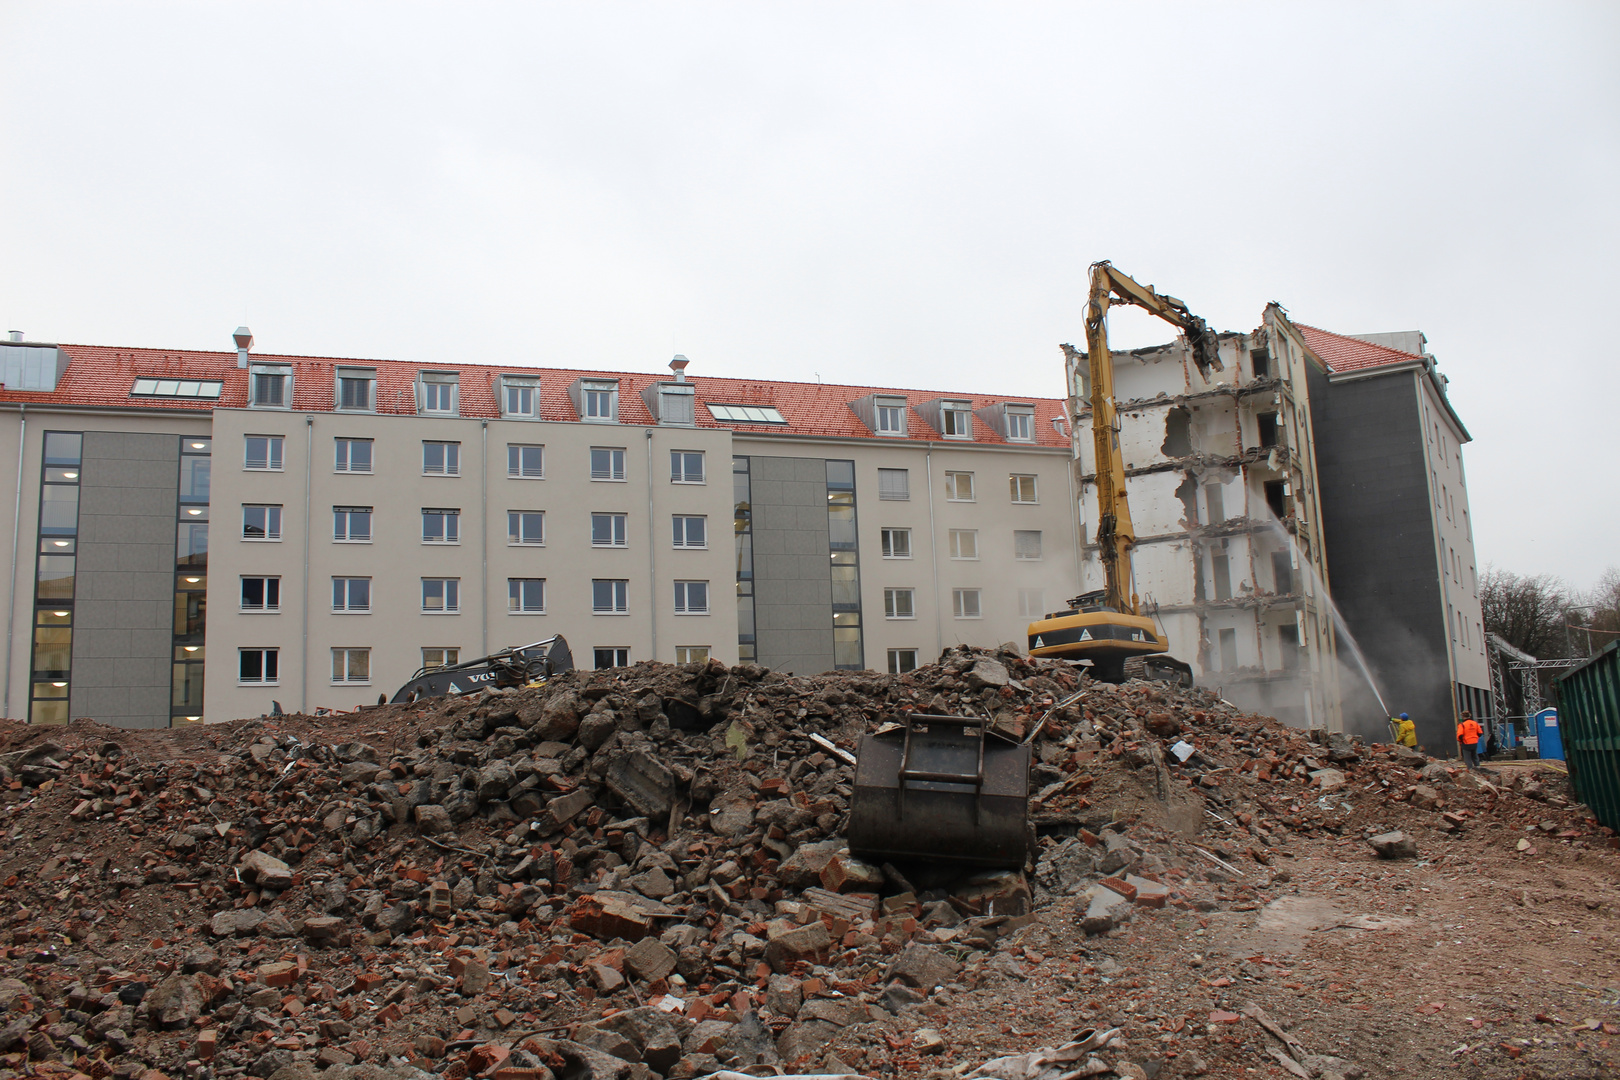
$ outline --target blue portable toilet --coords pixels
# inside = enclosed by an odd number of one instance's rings
[[[1562,744],[1557,709],[1549,708],[1539,712],[1533,716],[1534,728],[1537,740],[1539,758],[1564,760],[1565,755]]]

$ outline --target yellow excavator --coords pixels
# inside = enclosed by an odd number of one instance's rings
[[[1177,327],[1186,336],[1195,365],[1206,378],[1211,370],[1222,370],[1216,334],[1180,300],[1160,294],[1103,261],[1092,265],[1086,318],[1087,352],[1083,357],[1069,343],[1062,346],[1069,361],[1088,369],[1099,513],[1097,539],[1105,573],[1105,589],[1071,598],[1065,611],[1050,614],[1027,627],[1030,656],[1090,661],[1092,677],[1118,683],[1133,675],[1192,685],[1192,667],[1168,656],[1169,643],[1152,618],[1142,614],[1132,583],[1131,549],[1137,542],[1127,500],[1125,468],[1119,440],[1120,427],[1114,400],[1114,375],[1106,329],[1106,316],[1111,303],[1135,305]]]

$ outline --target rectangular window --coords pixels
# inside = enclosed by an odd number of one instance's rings
[[[1218,483],[1205,484],[1206,524],[1216,524],[1225,520],[1223,492],[1223,486]]]
[[[891,619],[910,619],[915,618],[914,598],[914,590],[910,588],[885,588],[884,595],[885,617]]]
[[[335,472],[341,472],[370,474],[373,470],[373,440],[367,439],[336,438],[334,442],[335,446]]]
[[[1018,591],[1019,613],[1020,618],[1037,619],[1042,618],[1045,610],[1044,601],[1044,590],[1040,588],[1020,588]]]
[[[974,501],[973,472],[965,472],[947,471],[945,475],[946,493],[948,501],[959,501],[970,502]]]
[[[892,501],[909,501],[909,471],[905,469],[895,469],[879,468],[878,473],[879,500]]]
[[[593,513],[591,517],[592,535],[592,547],[600,547],[622,548],[627,546],[627,515],[610,513]]]
[[[1284,671],[1293,671],[1298,669],[1300,664],[1299,649],[1300,645],[1298,627],[1291,624],[1278,627],[1278,635],[1281,654],[1281,666]]]
[[[978,559],[977,538],[977,530],[958,530],[954,529],[949,531],[950,559],[971,560]]]
[[[222,382],[213,380],[161,380],[144,378],[134,380],[130,394],[134,396],[144,396],[217,399],[221,396]]]
[[[706,516],[673,515],[673,546],[677,548],[692,548],[701,549],[707,547]]]
[[[341,369],[337,370],[337,406],[340,411],[370,412],[374,407],[375,372],[367,369]]]
[[[905,435],[905,399],[891,398],[875,398],[874,407],[876,426],[876,433],[880,435],[901,436]]]
[[[704,452],[671,451],[671,483],[704,483]]]
[[[1015,530],[1014,534],[1015,546],[1015,559],[1029,561],[1042,559],[1042,532],[1038,530]]]
[[[901,674],[916,670],[918,649],[888,649],[888,674]]]
[[[1020,474],[1011,474],[1009,478],[1011,502],[1031,505],[1038,503],[1037,488],[1037,479],[1036,475]]]
[[[544,477],[544,446],[538,445],[508,444],[508,477],[540,479]]]
[[[422,590],[422,612],[428,614],[459,614],[459,578],[422,578],[421,582]]]
[[[676,664],[706,663],[710,655],[710,650],[708,646],[676,646]]]
[[[287,408],[291,398],[288,385],[291,380],[290,368],[257,365],[252,368],[250,375],[250,403],[251,407],[270,408]]]
[[[360,542],[369,543],[372,539],[372,507],[337,506],[332,508],[334,517],[333,538],[335,542]]]
[[[369,648],[333,648],[331,652],[332,662],[332,683],[337,684],[370,684]]]
[[[1293,575],[1292,560],[1290,552],[1280,551],[1272,553],[1271,558],[1272,562],[1275,590],[1278,595],[1289,595],[1293,590]]]
[[[283,471],[283,447],[284,441],[282,436],[247,435],[245,439],[245,468],[249,470],[262,471]]]
[[[968,439],[972,437],[972,414],[970,401],[945,401],[942,407],[942,434],[948,438]]]
[[[912,557],[911,538],[911,530],[907,528],[882,528],[881,533],[881,553],[883,558],[908,559]]]
[[[1238,667],[1236,629],[1227,628],[1218,630],[1218,643],[1220,658],[1220,671],[1235,671]]]
[[[242,684],[252,684],[275,685],[279,680],[279,650],[274,648],[250,648],[239,650],[239,667],[238,682]]]
[[[424,543],[459,544],[459,509],[443,509],[423,508],[422,513],[422,539]]]
[[[1274,447],[1278,445],[1278,436],[1279,426],[1277,412],[1258,414],[1256,418],[1257,423],[1259,446],[1263,448]]]
[[[593,652],[593,662],[595,670],[603,670],[612,668],[629,666],[629,647],[594,647]]]
[[[545,614],[545,579],[537,578],[510,578],[508,582],[508,612],[514,614]]]
[[[591,480],[623,481],[625,477],[625,452],[624,448],[592,447],[590,452],[591,458]]]
[[[244,504],[242,508],[243,512],[243,538],[247,540],[262,540],[279,541],[281,537],[281,519],[282,507],[278,505],[264,505]]]
[[[981,590],[977,589],[954,589],[953,594],[953,613],[955,618],[981,618],[980,594]]]
[[[424,441],[422,445],[423,449],[423,473],[427,475],[443,475],[450,476],[459,475],[459,442],[446,442]]]
[[[624,614],[628,613],[627,592],[627,580],[592,579],[592,600],[593,614]]]
[[[785,424],[785,419],[776,407],[762,406],[731,405],[712,403],[706,403],[711,415],[718,422],[740,423]]]
[[[508,511],[508,546],[540,546],[544,544],[544,513],[539,511]]]
[[[507,378],[503,380],[503,405],[504,415],[511,417],[530,418],[536,416],[536,405],[538,398],[538,386],[534,380]]]
[[[450,666],[459,663],[459,648],[425,647],[421,651],[423,668],[436,668]]]
[[[678,385],[661,387],[657,395],[658,409],[657,421],[661,424],[691,426],[695,421],[695,397],[693,389],[688,385]]]
[[[674,584],[675,614],[709,614],[709,583],[705,581],[676,581]]]
[[[247,612],[272,612],[279,611],[279,592],[280,580],[279,576],[241,576],[240,610]]]
[[[1006,411],[1007,437],[1008,441],[1025,442],[1033,442],[1033,410],[1027,407],[1015,407],[1009,406]]]
[[[1254,378],[1259,379],[1270,378],[1270,355],[1268,349],[1261,348],[1253,350],[1250,355]]]
[[[422,373],[420,386],[423,414],[446,415],[456,415],[458,403],[458,376],[453,373]]]
[[[370,613],[370,595],[371,579],[367,577],[332,577],[332,608],[333,612]]]
[[[583,419],[590,421],[605,422],[616,422],[618,390],[617,382],[585,382],[582,387],[584,414]]]
[[[1226,554],[1217,554],[1212,558],[1214,598],[1218,601],[1231,599],[1230,559]]]

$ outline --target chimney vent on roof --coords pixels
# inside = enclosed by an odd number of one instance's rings
[[[669,366],[674,373],[677,382],[686,382],[684,371],[690,362],[683,354],[676,354],[669,364]]]
[[[24,339],[24,333],[20,330],[11,330],[8,332],[9,340],[13,342],[22,342]]]
[[[253,335],[247,326],[239,326],[233,334],[233,339],[237,347],[238,361],[237,365],[239,369],[246,369],[248,365],[248,353],[253,343]]]

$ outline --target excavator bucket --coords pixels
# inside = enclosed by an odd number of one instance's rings
[[[853,855],[874,863],[917,860],[962,866],[1023,868],[1028,854],[1028,779],[1032,752],[1027,744],[1008,742],[988,730],[989,720],[975,718],[908,714],[896,729],[861,738],[847,838]]]

